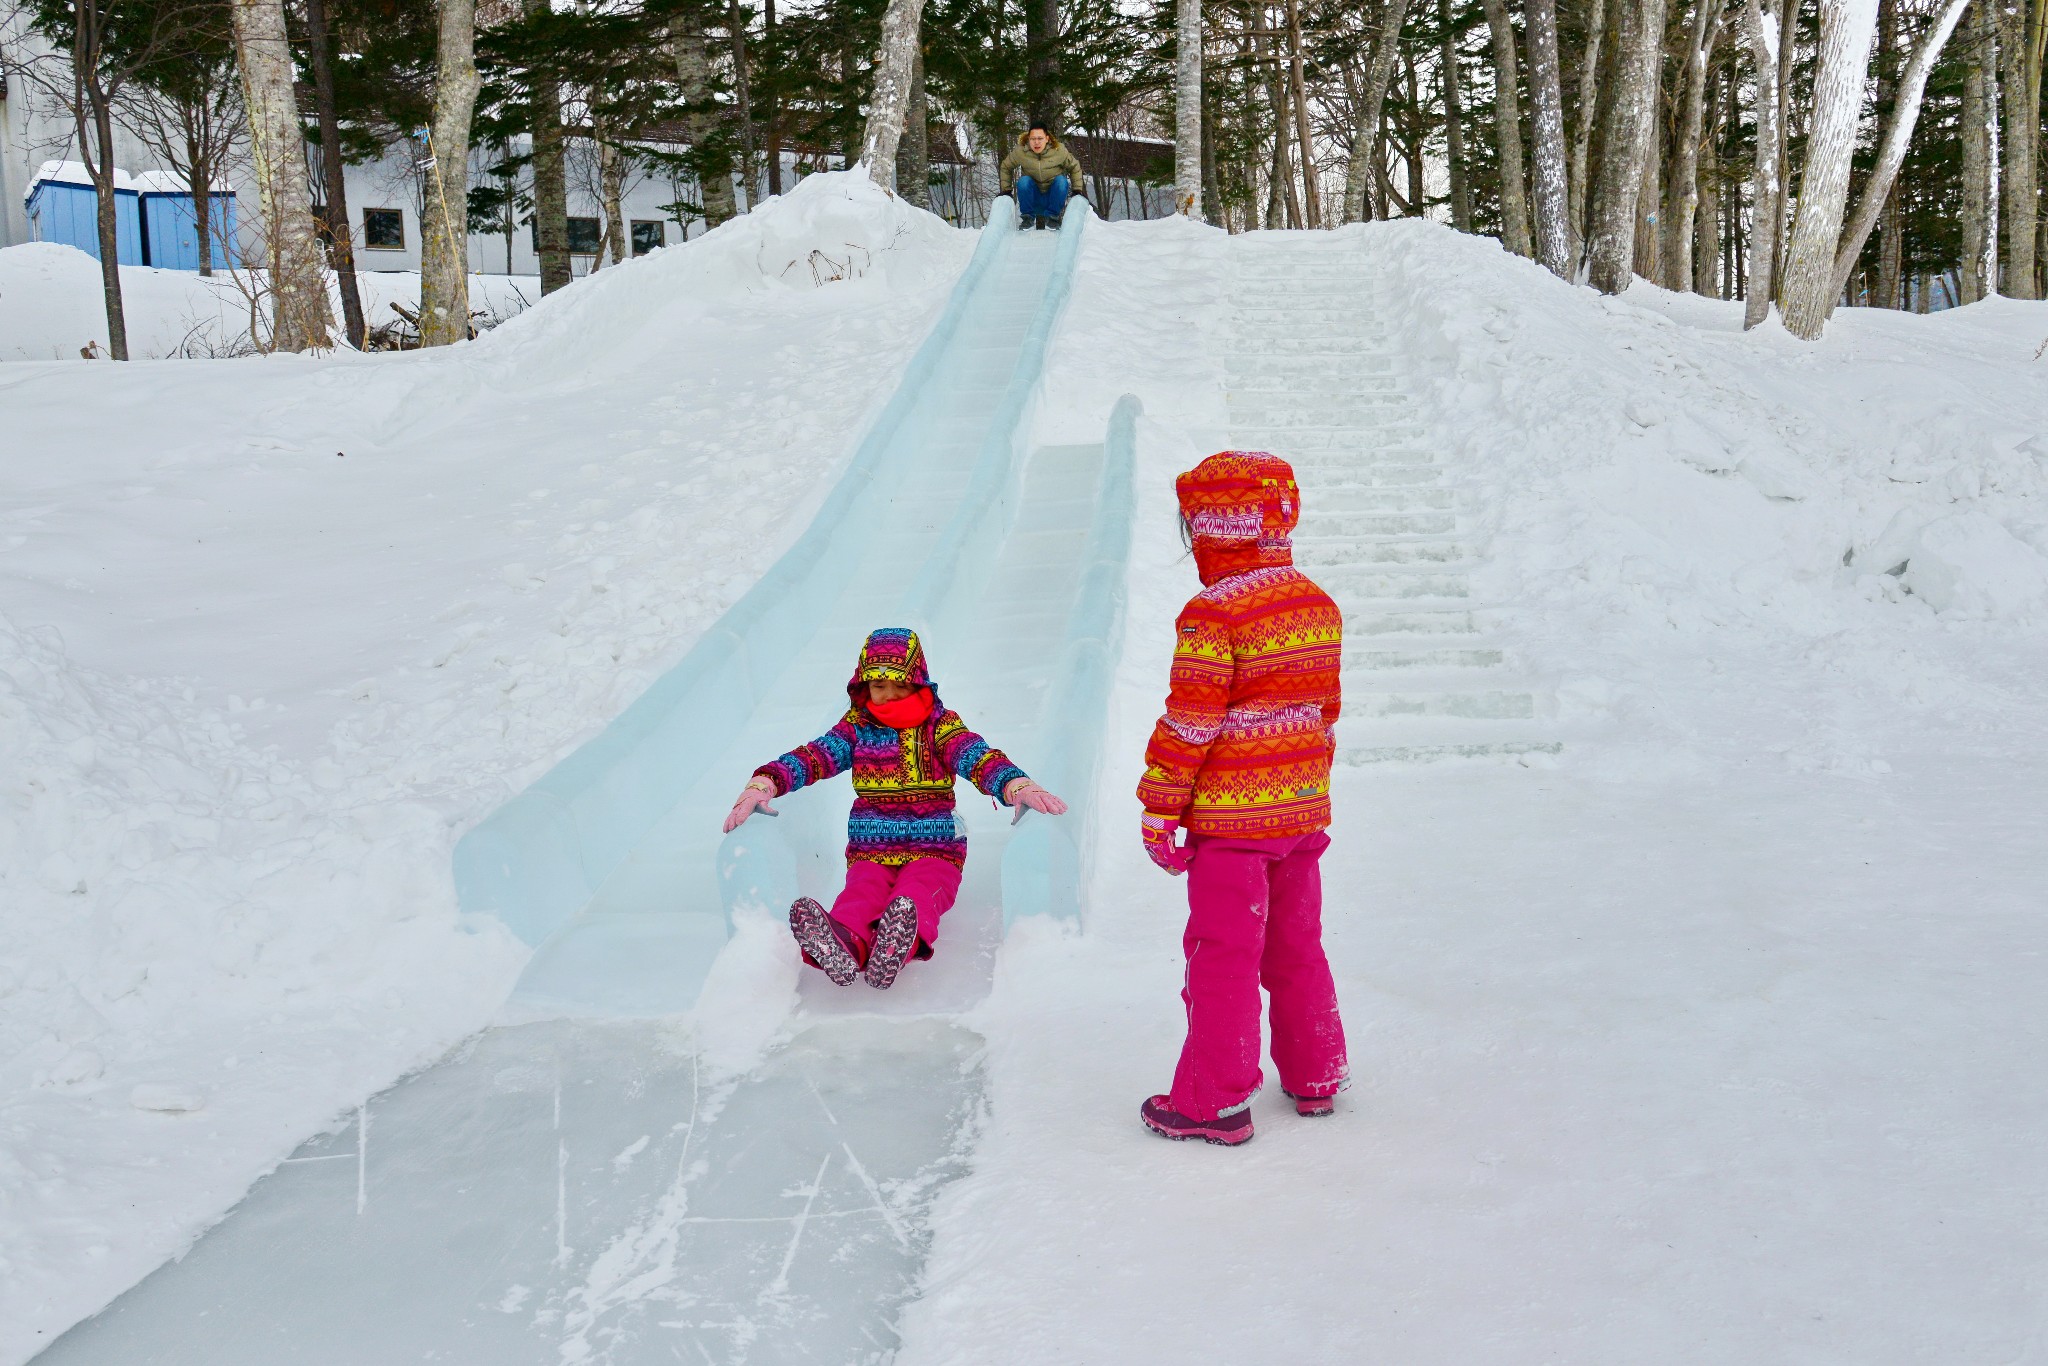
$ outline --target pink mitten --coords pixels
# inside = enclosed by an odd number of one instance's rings
[[[1062,815],[1068,810],[1066,803],[1029,778],[1020,778],[1012,781],[1004,790],[1005,797],[1018,811],[1011,824],[1016,824],[1027,809],[1049,815]]]
[[[780,816],[770,804],[775,794],[757,780],[748,784],[734,804],[724,822],[723,831],[729,835],[758,810],[769,816]]]
[[[1170,874],[1177,876],[1185,871],[1191,860],[1190,851],[1175,842],[1180,827],[1178,821],[1171,818],[1145,813],[1142,819],[1142,836],[1146,853],[1155,864]]]

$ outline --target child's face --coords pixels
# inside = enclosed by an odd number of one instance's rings
[[[894,702],[911,696],[916,690],[907,683],[884,679],[874,679],[867,682],[868,694],[871,701],[882,703]]]

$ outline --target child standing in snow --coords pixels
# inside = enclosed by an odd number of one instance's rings
[[[1285,460],[1259,452],[1225,452],[1210,457],[1176,481],[1183,523],[1204,589],[1180,612],[1167,708],[1151,737],[1138,795],[1144,807],[1142,831],[1147,856],[1171,875],[1187,873],[1190,914],[1185,934],[1187,1036],[1170,1092],[1152,1096],[1141,1107],[1142,1122],[1164,1137],[1235,1145],[1253,1136],[1249,1104],[1260,1087],[1260,987],[1271,995],[1272,1054],[1283,1089],[1303,1116],[1329,1115],[1347,1078],[1345,1044],[1330,970],[1321,943],[1320,857],[1328,845],[1330,771],[1340,706],[1341,616],[1334,602],[1292,563],[1290,538],[1300,514],[1297,483]]]
[[[839,985],[849,985],[857,974],[878,990],[889,988],[910,956],[930,958],[941,918],[952,905],[960,885],[967,844],[953,817],[956,774],[1000,802],[1052,815],[1064,814],[1066,806],[939,703],[917,634],[904,628],[885,628],[868,635],[847,690],[851,706],[827,734],[757,769],[723,823],[729,834],[758,809],[774,816],[773,799],[851,769],[856,796],[849,818],[847,883],[829,913],[814,899],[801,897],[790,907],[790,927],[805,959]]]

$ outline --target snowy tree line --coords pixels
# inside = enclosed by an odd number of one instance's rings
[[[916,202],[929,203],[931,128],[959,124],[981,156],[996,157],[1034,119],[1068,130],[1157,130],[1175,141],[1156,173],[1188,211],[1234,231],[1431,215],[1610,293],[1642,275],[1667,287],[1744,300],[1752,326],[1777,310],[1794,333],[1813,338],[1840,303],[1923,308],[2002,294],[2042,297],[2042,74],[2048,0],[1154,0],[646,0],[0,0],[62,55],[39,79],[67,101],[112,240],[112,123],[148,107],[175,163],[199,180],[230,144],[245,145],[259,196],[275,345],[288,350],[332,344],[325,270],[337,271],[345,337],[362,342],[341,167],[405,144],[422,172],[422,340],[441,345],[468,335],[467,232],[531,223],[546,293],[571,282],[565,146],[574,138],[595,146],[606,249],[615,261],[630,251],[619,200],[631,170],[653,164],[699,187],[685,211],[716,226],[749,202],[782,192],[787,167],[865,160]],[[103,250],[112,347],[122,356],[118,274]]]

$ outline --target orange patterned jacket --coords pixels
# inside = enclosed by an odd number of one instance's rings
[[[1342,619],[1335,602],[1292,564],[1290,536],[1299,519],[1299,492],[1291,468],[1278,457],[1258,452],[1226,452],[1211,456],[1176,482],[1203,589],[1179,614],[1167,709],[1152,734],[1138,795],[1148,813],[1178,820],[1193,833],[1242,838],[1282,838],[1325,829],[1330,819],[1329,788],[1335,726],[1341,707]]]

